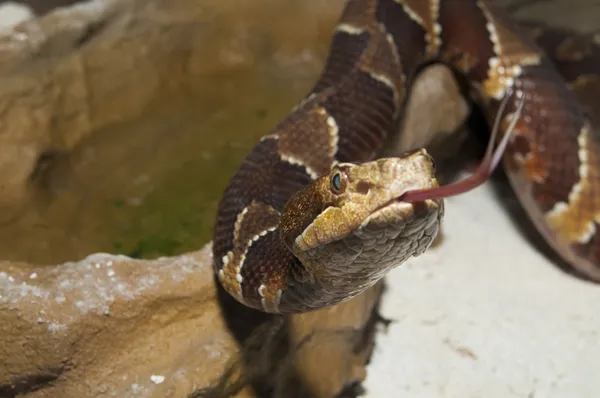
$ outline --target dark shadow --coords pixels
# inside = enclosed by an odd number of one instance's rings
[[[29,376],[20,377],[13,379],[11,384],[0,385],[0,397],[7,398],[13,398],[35,392],[46,387],[58,378],[63,371],[61,367],[60,369],[49,369],[45,371],[42,370],[37,374]]]
[[[83,2],[83,0],[21,0],[17,3],[23,4],[31,8],[37,16],[43,15],[56,8],[60,7],[69,6],[75,4],[79,2]],[[9,2],[13,2],[13,0],[0,0],[0,5]]]
[[[240,347],[240,357],[234,360],[219,379],[212,386],[194,391],[188,398],[218,398],[231,397],[245,388],[250,387],[258,398],[312,398],[312,394],[302,382],[294,368],[294,353],[307,343],[319,332],[309,335],[294,347],[290,347],[290,342],[288,338],[289,324],[286,317],[272,315],[248,308],[240,304],[225,291],[215,277],[218,293],[218,299],[225,322]],[[359,334],[354,330],[325,331],[332,334],[332,338],[344,334],[354,343],[353,352],[367,352],[369,359],[372,353],[377,325],[390,323],[380,316],[378,312],[381,296],[363,331]],[[356,398],[364,394],[364,390],[358,382],[344,387],[337,398]]]

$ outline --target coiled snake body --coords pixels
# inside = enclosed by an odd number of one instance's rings
[[[490,120],[496,117],[500,102],[512,91],[518,94],[510,100],[502,124],[504,130],[516,111],[516,98],[523,98],[523,110],[504,155],[504,168],[518,198],[540,233],[566,262],[591,279],[600,280],[600,235],[596,232],[600,217],[600,152],[598,131],[575,94],[592,82],[600,67],[597,44],[590,42],[563,60],[549,58],[542,49],[554,48],[557,39],[567,37],[560,32],[539,30],[533,39],[503,13],[484,0],[348,0],[334,34],[327,63],[312,91],[296,108],[253,148],[229,183],[220,202],[213,239],[214,268],[222,287],[242,304],[270,313],[305,312],[342,302],[366,290],[396,266],[426,250],[437,233],[444,214],[443,200],[434,198],[411,203],[401,200],[404,192],[437,187],[432,159],[423,148],[399,156],[376,159],[398,123],[415,71],[427,62],[443,62],[466,78],[473,90],[473,98]]]

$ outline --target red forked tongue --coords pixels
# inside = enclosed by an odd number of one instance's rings
[[[446,185],[432,188],[408,191],[399,197],[398,199],[405,202],[415,202],[427,200],[440,199],[458,195],[469,191],[486,182],[500,162],[515,126],[521,114],[524,102],[524,96],[519,93],[519,102],[518,107],[505,134],[495,150],[493,148],[498,134],[500,123],[508,101],[513,93],[507,94],[501,103],[497,114],[491,135],[484,157],[474,173],[470,176],[463,180]]]

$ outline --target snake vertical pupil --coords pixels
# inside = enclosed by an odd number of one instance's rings
[[[338,172],[337,172],[332,176],[331,183],[332,187],[335,192],[338,192],[342,190],[342,181],[341,174]]]

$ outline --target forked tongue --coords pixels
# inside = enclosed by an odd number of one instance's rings
[[[518,107],[511,120],[511,122],[504,135],[494,151],[494,144],[498,135],[501,120],[509,99],[512,97],[512,90],[504,99],[501,103],[499,108],[485,154],[481,162],[473,174],[463,180],[442,186],[418,190],[407,191],[397,199],[406,202],[417,202],[427,200],[440,199],[458,195],[469,191],[481,185],[488,180],[500,162],[516,124],[522,112],[524,101],[524,96],[520,94]]]

